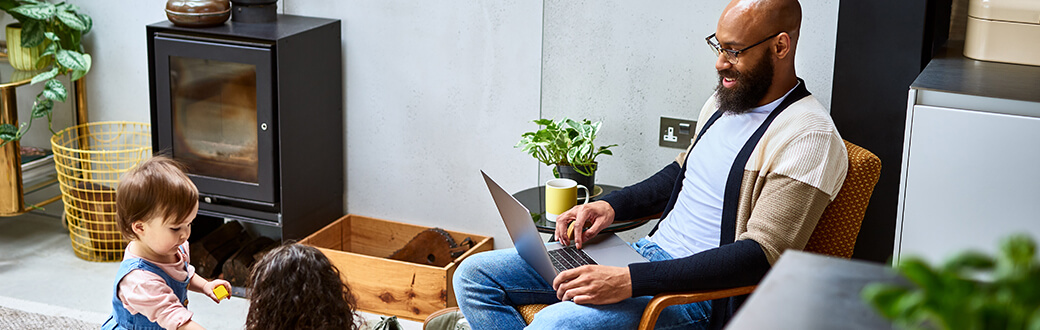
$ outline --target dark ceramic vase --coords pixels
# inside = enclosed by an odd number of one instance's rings
[[[235,22],[252,23],[265,23],[277,21],[277,0],[231,0],[232,3],[233,13],[231,20]]]
[[[591,176],[586,176],[576,171],[573,166],[565,165],[557,165],[554,172],[558,178],[565,178],[574,180],[580,185],[582,185],[589,189],[590,195],[594,189],[595,177],[595,171],[591,171]],[[582,168],[583,171],[588,172],[585,168]]]

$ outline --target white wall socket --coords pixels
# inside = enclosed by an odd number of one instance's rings
[[[678,138],[675,134],[674,136],[674,131],[673,127],[667,127],[667,134],[666,134],[661,138],[665,141],[670,142],[678,142]]]

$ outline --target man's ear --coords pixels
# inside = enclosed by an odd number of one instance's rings
[[[783,59],[787,57],[790,53],[791,49],[791,39],[790,35],[786,32],[781,32],[777,37],[777,41],[774,45],[773,50],[778,59]]]

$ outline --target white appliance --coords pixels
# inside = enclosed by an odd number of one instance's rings
[[[1040,0],[969,0],[969,6],[965,39],[964,56],[979,60],[1040,66]]]

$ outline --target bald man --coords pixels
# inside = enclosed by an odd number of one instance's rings
[[[632,219],[662,213],[661,221],[648,236],[631,245],[651,262],[631,264],[627,267],[588,265],[564,271],[548,284],[510,248],[482,253],[467,258],[455,272],[454,287],[461,310],[474,329],[517,329],[526,326],[513,306],[527,304],[553,304],[537,314],[529,327],[555,329],[635,328],[647,303],[655,293],[739,287],[758,283],[784,250],[803,249],[824,210],[840,189],[848,167],[845,147],[825,108],[810,94],[795,72],[794,60],[802,9],[796,0],[734,0],[726,7],[707,43],[717,56],[718,87],[700,111],[695,143],[666,167],[648,179],[603,197],[600,201],[579,206],[559,215],[556,236],[564,245],[572,242],[579,247],[617,219]],[[737,297],[666,308],[657,321],[658,328],[722,328],[746,297]],[[590,228],[572,239],[565,232],[571,222],[575,228]]]

